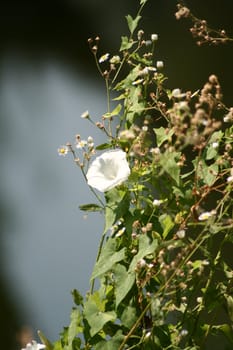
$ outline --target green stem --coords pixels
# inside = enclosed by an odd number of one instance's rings
[[[128,57],[128,55],[125,55],[121,62],[119,67],[112,81],[112,83],[113,85],[116,80],[124,64]],[[142,10],[145,5],[147,1],[147,0],[140,6],[140,7],[136,16],[137,17],[139,16],[142,11]],[[131,33],[129,37],[129,41],[131,41],[133,36],[133,33]],[[134,51],[135,52],[136,52],[138,48]]]
[[[192,250],[186,257],[178,266],[177,268],[171,275],[167,280],[165,284],[161,286],[159,290],[155,293],[153,297],[155,298],[155,297],[159,296],[160,293],[167,289],[167,288],[176,275],[177,271],[177,269],[179,269],[189,261],[191,257],[202,244],[205,241],[206,237],[202,237],[199,243],[198,242],[198,241],[203,234],[203,232],[201,232],[201,233],[192,244],[193,248]],[[151,306],[152,300],[146,305],[146,306],[135,323],[132,327],[129,332],[125,337],[118,350],[123,350],[124,346],[135,330],[139,325],[144,316]]]
[[[104,241],[106,236],[106,232],[105,231],[102,235],[98,250],[97,256],[96,258],[96,262],[94,263],[97,263],[101,254],[102,249]],[[90,294],[93,294],[95,282],[95,279],[92,279],[90,289]]]

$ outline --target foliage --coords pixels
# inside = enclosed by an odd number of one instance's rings
[[[197,91],[183,91],[166,87],[166,77],[162,72],[163,63],[154,59],[154,51],[159,36],[152,34],[150,39],[146,39],[142,30],[136,31],[141,18],[141,11],[147,0],[141,1],[139,10],[134,19],[130,14],[126,18],[129,29],[129,36],[123,36],[118,55],[105,54],[99,57],[99,38],[88,40],[99,71],[106,84],[108,109],[96,126],[106,135],[106,142],[95,147],[92,138],[84,142],[77,134],[76,145],[82,156],[76,154],[75,146],[68,144],[61,149],[63,154],[72,153],[85,178],[92,159],[97,152],[112,149],[121,149],[126,153],[130,171],[128,179],[104,193],[104,199],[90,186],[98,203],[81,205],[80,209],[86,211],[100,211],[104,213],[105,227],[91,278],[91,289],[84,298],[76,289],[72,292],[75,305],[71,313],[71,324],[64,329],[58,341],[46,347],[50,350],[68,350],[91,349],[99,350],[148,349],[204,349],[210,338],[224,334],[229,343],[229,347],[233,347],[233,265],[226,255],[226,249],[232,249],[233,239],[233,161],[232,157],[233,135],[233,109],[224,106],[219,80],[212,74],[205,85]],[[81,117],[93,123],[90,114],[86,111]],[[94,284],[98,278],[98,289]],[[43,342],[48,341],[42,336]]]

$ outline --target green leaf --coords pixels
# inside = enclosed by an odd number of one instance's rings
[[[114,116],[119,115],[120,112],[122,108],[122,105],[120,104],[118,104],[113,111],[105,114],[104,115],[105,118],[110,118]]]
[[[105,211],[105,225],[104,232],[106,232],[113,226],[115,222],[126,214],[128,210],[130,203],[130,197],[127,191],[114,188],[113,189],[105,193],[106,204]]]
[[[106,143],[102,143],[104,144],[101,144],[95,147],[96,150],[103,150],[112,148],[112,144]]]
[[[145,109],[145,101],[143,101],[141,97],[142,93],[142,89],[140,85],[136,86],[131,87],[129,96],[128,97],[128,103],[130,107],[127,112],[126,119],[130,124],[131,125],[134,121],[135,117],[136,117],[142,113]]]
[[[129,268],[129,272],[130,272],[134,271],[138,262],[143,258],[150,254],[154,253],[158,245],[157,239],[154,239],[152,242],[150,239],[147,235],[141,235],[139,238],[139,243],[138,252],[134,257],[131,263]]]
[[[131,15],[127,15],[126,18],[131,35],[132,34],[133,34],[138,25],[139,22],[141,18],[141,16],[137,16],[134,20]]]
[[[215,158],[218,154],[218,146],[217,148],[213,147],[213,145],[215,142],[220,143],[221,140],[224,134],[221,130],[214,132],[211,136],[208,142],[206,154],[206,160],[209,160]]]
[[[96,350],[115,350],[119,349],[122,342],[124,338],[124,335],[122,334],[122,330],[118,330],[114,336],[110,339],[106,341],[107,340],[103,340],[99,342],[98,343],[94,348]]]
[[[216,149],[215,149],[212,145],[207,148],[206,156],[206,160],[209,160],[215,158],[218,153]]]
[[[219,331],[223,332],[226,337],[230,342],[232,345],[233,343],[233,332],[231,326],[227,324],[220,324],[222,325],[212,326],[212,329],[216,331],[216,330]]]
[[[228,314],[232,324],[233,326],[233,297],[229,295],[225,295],[225,298],[227,302],[227,306]]]
[[[103,208],[100,206],[96,204],[83,204],[85,205],[80,205],[79,208],[80,210],[85,211],[94,212],[99,211],[103,211]]]
[[[131,328],[136,321],[137,319],[137,315],[136,308],[131,306],[126,306],[121,316],[121,320],[123,325],[129,329]]]
[[[74,308],[71,313],[71,322],[68,329],[68,346],[70,346],[70,350],[72,350],[72,343],[77,334],[78,332],[79,334],[82,330],[82,327],[79,327],[80,323],[81,317],[80,311],[78,309]]]
[[[104,325],[110,321],[115,321],[115,320],[117,316],[115,312],[113,311],[104,312],[103,309],[102,305],[98,305],[100,300],[96,299],[96,295],[91,295],[87,301],[84,305],[84,313],[86,320],[87,320],[90,327],[90,333],[92,337],[102,330]]]
[[[113,269],[114,274],[115,278],[115,287],[116,307],[117,307],[126,296],[131,289],[134,283],[135,279],[135,272],[133,271],[127,271],[126,267],[120,264],[116,264]]]
[[[127,36],[122,36],[121,38],[121,42],[120,51],[128,50],[129,49],[134,45],[135,41],[131,40],[129,40]]]
[[[158,147],[160,147],[165,141],[169,141],[174,133],[174,131],[172,129],[170,130],[163,128],[165,127],[161,127],[159,128],[155,128],[153,129],[156,135],[156,139]]]
[[[160,155],[160,163],[162,167],[175,181],[178,186],[180,182],[180,168],[177,161],[180,157],[180,153],[178,152],[172,152],[166,151],[166,152]]]
[[[218,174],[219,168],[219,167],[217,163],[210,164],[212,165],[207,165],[204,160],[193,159],[194,168],[196,169],[197,177],[203,181],[203,182],[209,186],[213,185],[216,180]]]
[[[119,251],[117,251],[117,243],[115,238],[109,238],[102,250],[100,257],[96,264],[95,264],[91,278],[92,279],[94,279],[99,276],[112,269],[113,265],[118,262],[124,260],[126,252],[126,248],[123,248]]]
[[[166,239],[166,238],[168,234],[172,229],[174,227],[174,223],[171,218],[168,214],[163,214],[159,217],[159,221],[163,229],[163,234],[162,234],[164,239]]]
[[[43,333],[39,330],[38,333],[38,335],[43,344],[46,346],[46,350],[53,350],[53,346],[51,342],[47,339]]]
[[[83,297],[79,292],[79,291],[75,289],[71,291],[71,293],[73,297],[74,303],[79,306],[79,305],[83,305]]]
[[[119,91],[119,90],[132,89],[132,84],[140,74],[141,67],[139,66],[141,65],[138,65],[134,67],[125,78],[116,85],[115,90]],[[131,90],[130,91],[124,92],[125,96],[124,98],[125,100],[126,96],[128,97],[129,92],[131,95]]]

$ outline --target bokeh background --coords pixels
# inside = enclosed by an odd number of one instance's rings
[[[96,122],[106,110],[106,101],[103,81],[99,76],[87,43],[89,37],[100,36],[100,55],[109,52],[116,54],[120,44],[120,36],[128,34],[125,18],[127,14],[136,15],[139,0],[59,0],[23,1],[13,0],[3,0],[0,6],[0,142],[1,149],[0,214],[0,330],[1,348],[9,350],[18,350],[27,337],[36,337],[36,330],[41,329],[52,341],[56,340],[63,327],[69,323],[69,315],[72,305],[71,290],[77,287],[84,295],[89,287],[89,280],[103,226],[103,219],[98,213],[84,217],[77,206],[94,201],[78,169],[70,158],[59,158],[57,148],[68,141],[73,142],[75,134],[80,133],[83,139],[93,135],[96,144],[103,141],[101,133],[79,116],[87,109]],[[190,89],[194,91],[203,85],[210,74],[215,73],[220,79],[226,104],[232,105],[233,57],[233,44],[216,47],[198,47],[192,39],[187,21],[177,21],[174,16],[177,0],[150,0],[144,10],[141,25],[147,35],[158,32],[159,38],[156,54],[157,59],[165,62],[164,72],[168,76],[167,85],[172,88]],[[187,4],[196,16],[207,19],[212,27],[225,29],[232,36],[233,2],[228,0],[186,0]]]

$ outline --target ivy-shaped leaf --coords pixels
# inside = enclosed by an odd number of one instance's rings
[[[174,133],[175,132],[171,129],[169,130],[163,127],[159,127],[161,128],[155,128],[153,129],[156,135],[157,146],[160,147],[165,141],[169,141]]]
[[[126,214],[128,210],[130,203],[130,198],[128,192],[124,190],[121,190],[114,188],[113,189],[105,193],[106,204],[105,211],[105,225],[104,232],[106,232],[113,226],[115,222]]]
[[[124,260],[126,252],[126,248],[123,248],[119,251],[117,251],[117,243],[115,238],[109,238],[102,250],[99,260],[97,262],[94,267],[91,279],[94,279],[99,276],[112,269],[113,265],[118,262]]]
[[[73,341],[78,333],[81,333],[83,329],[80,326],[80,321],[82,317],[80,312],[78,309],[74,308],[73,307],[71,314],[71,321],[68,330],[68,346],[70,349],[71,350],[73,349],[72,345]]]
[[[113,269],[115,280],[115,287],[116,307],[117,307],[126,296],[131,289],[134,284],[135,280],[135,272],[133,271],[127,271],[126,267],[120,264],[116,264]]]
[[[120,51],[124,51],[130,49],[134,44],[136,42],[131,39],[129,40],[127,36],[122,36],[121,38],[121,42]]]
[[[90,327],[90,333],[92,337],[94,336],[103,329],[103,327],[107,322],[111,321],[115,321],[115,320],[117,316],[115,312],[111,311],[105,312],[103,307],[96,302],[96,295],[91,295],[88,299],[86,303],[84,305],[84,313],[86,320],[87,320]]]
[[[139,243],[138,252],[134,257],[131,263],[129,268],[129,272],[130,272],[134,271],[136,266],[139,261],[140,260],[150,254],[154,253],[158,245],[158,243],[157,239],[154,239],[152,242],[150,239],[147,235],[141,235],[139,238]]]
[[[105,118],[111,118],[111,117],[119,115],[120,112],[122,108],[122,105],[120,104],[118,104],[114,109],[112,112],[106,113],[104,115]]]
[[[174,152],[166,151],[166,152],[160,155],[160,163],[162,167],[175,181],[178,186],[180,183],[180,168],[177,161],[180,157],[180,152]]]
[[[129,305],[125,307],[123,312],[121,316],[121,320],[123,325],[129,329],[131,328],[136,321],[137,319],[137,313],[136,308]]]
[[[141,16],[137,16],[134,20],[131,15],[127,15],[126,18],[129,29],[131,34],[133,34],[138,25],[139,22],[141,18]]]
[[[212,186],[216,180],[218,175],[219,169],[219,167],[217,163],[216,162],[210,165],[207,165],[203,159],[199,160],[200,159],[194,159],[193,161],[194,167],[196,170],[197,177],[200,181],[201,179],[203,183],[209,185],[207,186]]]
[[[106,340],[102,340],[96,344],[97,345],[93,348],[96,350],[115,350],[119,349],[122,342],[124,338],[124,335],[122,334],[122,330],[118,330],[114,336],[110,339]]]
[[[168,234],[174,226],[174,223],[171,218],[168,214],[163,214],[159,217],[159,221],[163,229],[163,234],[162,234],[164,239],[166,239],[166,238]]]

